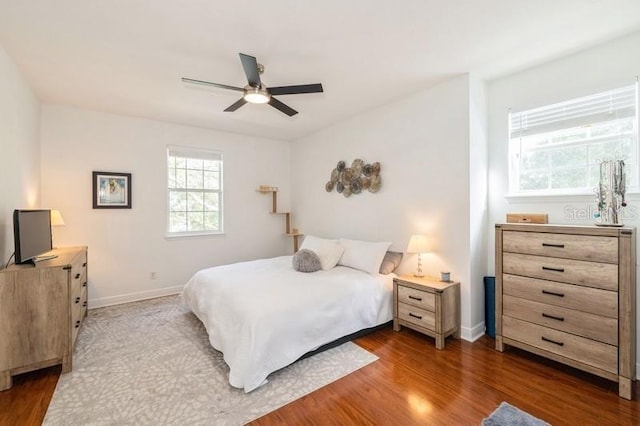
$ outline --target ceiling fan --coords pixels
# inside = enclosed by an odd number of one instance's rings
[[[297,114],[297,111],[273,97],[275,95],[303,94],[308,93],[319,93],[324,91],[321,83],[313,84],[271,87],[266,87],[261,81],[260,76],[264,71],[264,65],[258,64],[255,57],[241,53],[240,57],[248,82],[244,88],[182,77],[183,82],[215,87],[231,90],[244,92],[243,97],[225,109],[224,112],[233,112],[248,102],[259,104],[267,103],[273,107],[290,116]]]

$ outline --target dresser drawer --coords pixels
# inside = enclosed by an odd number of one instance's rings
[[[82,251],[74,258],[71,264],[71,290],[73,295],[77,295],[80,291],[86,281],[87,277],[87,262],[86,251]]]
[[[616,346],[598,342],[578,336],[538,325],[503,315],[503,336],[547,351],[603,370],[614,374],[618,374],[618,352]]]
[[[82,318],[84,315],[84,311],[86,311],[87,303],[87,292],[85,288],[78,294],[72,297],[71,302],[72,322],[74,322],[78,319]]]
[[[87,298],[88,300],[86,287],[83,287],[79,295],[72,298],[71,303],[71,316],[72,344],[74,344],[76,340],[78,333],[87,311]]]
[[[81,293],[87,286],[87,275],[85,271],[79,278],[75,278],[75,276],[71,276],[71,295],[72,299],[81,294]]]
[[[430,311],[435,311],[435,294],[426,292],[400,285],[398,285],[398,301],[400,302]]]
[[[503,274],[503,294],[527,299],[556,306],[577,310],[611,318],[618,318],[618,293],[613,291],[591,288],[556,282],[508,274]]]
[[[607,318],[589,313],[546,304],[516,297],[505,295],[503,299],[503,315],[509,316],[558,330],[567,332],[616,346],[618,345],[618,320],[613,318]]]
[[[618,266],[614,264],[591,262],[567,259],[510,253],[504,252],[503,257],[503,272],[505,273],[575,284],[596,288],[617,291],[618,287]]]
[[[435,313],[431,311],[426,310],[402,303],[398,303],[398,317],[401,319],[420,326],[427,329],[431,330],[435,330]]]
[[[553,257],[608,263],[618,263],[618,239],[614,237],[579,235],[560,234],[533,232],[511,231],[503,231],[503,251],[508,252]]]

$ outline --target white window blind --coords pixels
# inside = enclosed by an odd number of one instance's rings
[[[589,193],[598,181],[599,162],[606,160],[625,160],[627,176],[632,188],[637,188],[638,142],[638,83],[628,86],[523,111],[510,113],[509,120],[509,158],[510,192],[543,194],[562,193]]]
[[[222,170],[223,162],[221,152],[181,147],[167,147],[167,203],[168,207],[167,228],[168,236],[209,234],[222,232]]]
[[[592,124],[624,118],[634,117],[636,113],[636,84],[625,87],[551,105],[511,114],[511,138],[555,131],[572,127],[587,126]]]

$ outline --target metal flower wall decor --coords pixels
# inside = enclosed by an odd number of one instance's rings
[[[358,194],[365,190],[374,193],[378,192],[381,188],[380,163],[376,162],[366,165],[362,159],[355,159],[349,168],[344,161],[339,161],[336,166],[331,172],[330,179],[325,186],[326,192],[332,192],[335,187],[336,192],[340,193],[345,197],[349,197],[353,194]]]

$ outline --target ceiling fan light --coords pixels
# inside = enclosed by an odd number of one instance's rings
[[[269,102],[270,94],[264,89],[260,87],[256,88],[250,86],[245,88],[244,98],[247,102],[257,104],[263,104]]]

